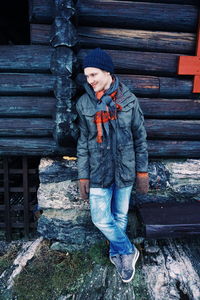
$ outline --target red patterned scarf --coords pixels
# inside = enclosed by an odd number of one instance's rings
[[[110,92],[108,91],[114,89],[112,88],[107,91],[103,90],[96,93],[96,97],[98,100],[99,108],[99,110],[97,105],[97,111],[95,115],[94,122],[96,123],[97,127],[97,137],[96,139],[98,143],[102,143],[103,141],[103,125],[108,136],[109,134],[109,121],[112,121],[117,119],[117,112],[122,110],[122,106],[116,103],[116,98],[117,90],[112,91],[114,92],[108,93]]]

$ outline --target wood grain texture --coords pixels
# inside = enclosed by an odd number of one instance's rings
[[[185,5],[143,2],[143,3],[128,1],[104,0],[100,1],[94,0],[82,0],[78,1],[77,10],[79,21],[79,25],[105,26],[114,27],[141,29],[150,30],[148,29],[159,30],[158,28],[164,28],[168,31],[195,32],[197,24],[198,8],[192,5]]]

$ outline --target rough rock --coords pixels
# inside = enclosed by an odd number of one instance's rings
[[[42,158],[39,166],[40,185],[38,191],[38,207],[44,211],[38,222],[38,232],[46,238],[54,241],[52,248],[64,251],[69,251],[77,249],[82,249],[103,238],[102,234],[95,228],[91,221],[88,201],[82,200],[79,195],[77,180],[77,163],[76,158],[70,158],[66,159],[60,158]],[[190,159],[180,160],[158,160],[150,161],[149,165],[150,187],[149,193],[145,196],[136,194],[134,188],[130,208],[133,209],[135,204],[151,202],[157,202],[161,203],[170,202],[186,202],[190,203],[194,201],[200,200],[200,160]],[[132,225],[130,231],[135,239],[137,234],[136,227],[141,224],[137,224],[137,218],[133,217],[130,222]]]

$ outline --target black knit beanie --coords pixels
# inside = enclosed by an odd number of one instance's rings
[[[106,52],[99,48],[97,48],[95,49],[90,51],[86,56],[83,61],[83,68],[89,67],[93,67],[97,68],[110,72],[111,74],[114,73],[114,66],[111,58]]]

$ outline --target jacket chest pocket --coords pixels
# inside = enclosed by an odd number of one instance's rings
[[[97,131],[96,126],[96,124],[94,122],[95,113],[96,113],[95,109],[91,108],[93,109],[89,109],[83,110],[82,114],[83,114],[87,124],[88,130],[91,132],[95,132]]]
[[[132,116],[133,108],[134,104],[132,103],[130,103],[128,104],[124,107],[121,109],[123,110],[118,113],[118,121],[119,127],[131,127],[132,120]]]

